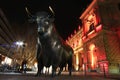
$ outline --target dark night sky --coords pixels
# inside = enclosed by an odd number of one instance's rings
[[[25,10],[25,7],[27,7],[32,14],[34,14],[39,11],[50,11],[48,7],[51,6],[55,13],[55,22],[56,28],[59,33],[63,39],[66,39],[70,34],[74,32],[75,28],[77,31],[78,27],[78,24],[79,26],[80,22],[79,18],[81,14],[86,8],[92,0],[1,0],[0,3],[0,5],[3,11],[7,17],[7,18],[11,24],[14,23],[23,24],[28,20],[28,16]]]

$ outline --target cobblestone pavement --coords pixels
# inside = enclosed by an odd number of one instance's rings
[[[54,77],[53,78],[49,75],[42,75],[39,77],[35,77],[35,74],[33,73],[22,74],[20,73],[0,73],[0,80],[120,80],[120,79],[119,75],[110,75],[106,77],[105,78],[103,74],[89,73],[85,76],[84,74],[80,73],[75,73],[71,76],[70,76],[66,73],[62,73],[62,75]]]

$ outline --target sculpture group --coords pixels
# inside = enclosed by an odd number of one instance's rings
[[[58,75],[60,75],[63,69],[63,67],[64,67],[68,64],[69,75],[71,75],[72,68],[72,64],[73,50],[69,45],[64,42],[64,41],[59,35],[56,30],[54,22],[55,19],[54,16],[46,12],[38,12],[35,16],[33,21],[36,21],[37,25],[38,37],[37,52],[37,56],[36,59],[37,57],[38,67],[38,71],[36,75],[36,76],[40,76],[41,75],[41,71],[45,65],[45,67],[50,67],[52,64],[52,76],[55,76],[56,74],[56,70],[59,66],[60,69],[58,73]]]

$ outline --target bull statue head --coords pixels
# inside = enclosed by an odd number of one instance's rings
[[[38,12],[34,15],[31,14],[27,8],[28,7],[25,8],[28,15],[30,19],[29,18],[29,22],[36,22],[38,26],[38,30],[39,34],[42,34],[50,32],[49,30],[51,30],[49,26],[50,24],[54,22],[55,18],[54,19],[54,15],[55,17],[54,12],[50,6],[49,7],[49,8],[51,12],[52,13],[49,13],[44,11]]]
[[[36,15],[36,21],[38,25],[38,32],[40,35],[44,34],[45,35],[49,34],[50,31],[51,33],[52,27],[53,26],[49,26],[54,22],[54,17],[48,13],[46,12],[38,12]]]

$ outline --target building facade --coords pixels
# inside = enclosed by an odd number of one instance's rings
[[[116,1],[110,0],[93,0],[93,1],[87,8],[80,17],[80,18],[82,21],[82,26],[79,27],[78,31],[76,31],[75,30],[74,35],[70,36],[66,42],[73,47],[74,51],[73,64],[75,69],[78,70],[82,70],[93,71],[102,72],[115,73],[119,73],[120,71],[120,0],[114,0]]]

